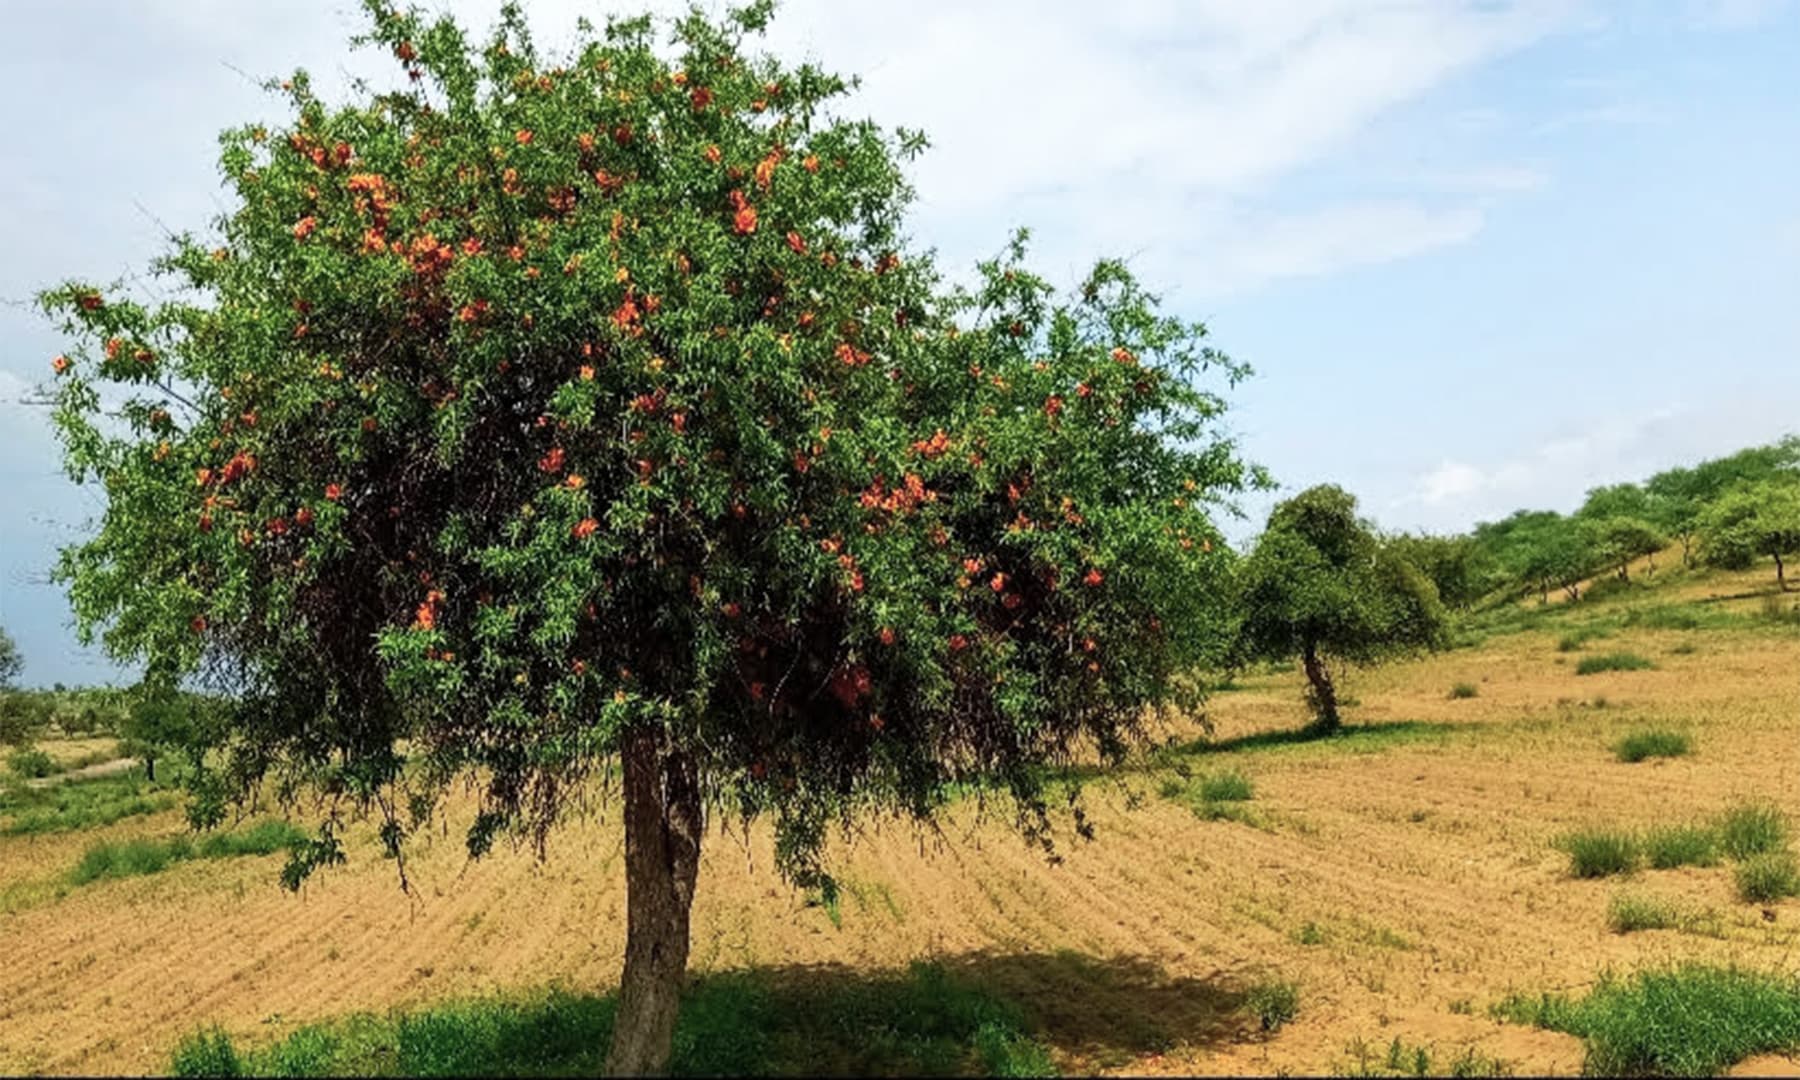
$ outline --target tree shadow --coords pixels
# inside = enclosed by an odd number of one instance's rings
[[[1436,739],[1477,726],[1473,724],[1408,720],[1344,725],[1334,730],[1324,731],[1312,726],[1255,733],[1218,740],[1203,737],[1171,748],[1175,753],[1183,755],[1203,755],[1266,750],[1290,746],[1316,744],[1355,750],[1389,744]]]

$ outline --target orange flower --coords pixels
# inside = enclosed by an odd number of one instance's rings
[[[528,129],[521,129],[516,132],[515,137],[516,142],[521,146],[528,145],[533,141],[534,133]]]
[[[1119,363],[1128,365],[1136,363],[1136,358],[1131,352],[1123,347],[1115,347],[1111,352],[1111,356],[1114,361]]]
[[[847,366],[860,366],[868,363],[871,359],[870,354],[854,348],[848,343],[840,343],[836,348],[835,353],[836,357]]]
[[[790,249],[798,254],[804,254],[806,249],[805,242],[802,236],[796,231],[789,231],[786,235],[786,242]]]
[[[727,618],[736,619],[741,613],[741,606],[735,602],[726,602],[721,607],[722,612]]]
[[[735,232],[741,235],[747,235],[755,232],[758,218],[756,208],[747,204],[739,206],[734,215],[733,224]]]
[[[565,485],[571,490],[581,490],[585,485],[585,479],[582,475],[572,473],[564,481]]]
[[[1089,587],[1097,587],[1103,583],[1104,579],[1102,573],[1097,569],[1091,567],[1083,577],[1083,583]]]
[[[65,355],[59,355],[53,359],[51,367],[58,376],[64,373],[70,368],[70,362]]]
[[[435,626],[435,606],[429,601],[420,604],[416,610],[414,628],[424,630],[432,630]]]
[[[759,161],[754,171],[754,180],[758,188],[766,191],[771,185],[774,172],[782,157],[782,152],[778,148]]]
[[[809,154],[802,160],[802,167],[810,173],[817,173],[819,168],[819,160],[817,156],[813,154]]]
[[[324,497],[329,501],[337,502],[341,497],[342,493],[342,488],[341,484],[333,482],[326,485],[324,489]]]
[[[579,377],[584,381],[592,381],[595,376],[595,368],[591,365],[583,365],[579,370]]]
[[[709,145],[703,153],[708,162],[716,165],[720,162],[722,155],[720,148],[716,145]]]
[[[317,219],[310,215],[297,222],[293,228],[293,235],[296,240],[303,240],[317,228]]]
[[[951,635],[947,642],[952,651],[960,651],[967,647],[968,641],[965,635],[959,633]]]
[[[592,536],[598,529],[598,522],[591,517],[583,519],[572,528],[572,534],[578,539],[584,540]]]

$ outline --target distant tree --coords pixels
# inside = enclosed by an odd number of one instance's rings
[[[1653,498],[1646,489],[1634,483],[1618,483],[1589,489],[1583,504],[1575,515],[1580,518],[1597,521],[1620,517],[1644,519],[1652,515]]]
[[[124,754],[143,760],[147,779],[156,780],[156,764],[160,758],[178,753],[187,756],[198,768],[207,747],[218,744],[230,719],[223,702],[156,682],[147,682],[133,689],[123,702],[123,717],[118,730]]]
[[[1442,645],[1447,629],[1445,612],[1431,581],[1402,556],[1400,547],[1383,543],[1369,524],[1356,516],[1356,499],[1334,485],[1320,485],[1279,504],[1239,572],[1240,628],[1235,656],[1238,662],[1299,658],[1309,682],[1309,697],[1318,731],[1331,732],[1341,725],[1331,664],[1364,665]]]
[[[1538,592],[1541,603],[1547,602],[1550,589],[1562,588],[1572,601],[1579,599],[1581,583],[1600,565],[1590,524],[1552,511],[1520,511],[1498,523],[1477,525],[1475,536],[1494,552],[1511,582],[1519,588]]]
[[[1666,544],[1666,537],[1650,523],[1640,518],[1621,514],[1596,519],[1588,526],[1587,533],[1595,545],[1595,556],[1605,564],[1615,567],[1620,580],[1629,582],[1629,566],[1634,559],[1651,556],[1650,570],[1654,572],[1654,554]]]
[[[1423,573],[1436,586],[1441,601],[1447,606],[1460,609],[1467,608],[1491,590],[1498,567],[1492,556],[1475,537],[1467,535],[1397,534],[1386,541],[1396,553]]]
[[[509,834],[541,841],[594,780],[618,771],[627,902],[623,972],[607,1072],[659,1072],[668,1064],[708,812],[773,819],[777,867],[796,883],[825,882],[821,848],[831,826],[880,806],[926,821],[962,783],[999,784],[1032,840],[1050,842],[1045,763],[1123,756],[1156,708],[1186,704],[1179,678],[1206,659],[1228,617],[1223,547],[1210,513],[1251,478],[1220,426],[1221,390],[1244,372],[1110,260],[1064,297],[1024,266],[1024,236],[958,289],[906,244],[906,160],[925,142],[845,114],[847,80],[745,50],[773,4],[660,26],[648,17],[581,29],[566,54],[540,54],[513,5],[489,40],[473,44],[453,21],[368,0],[369,42],[399,58],[406,88],[329,106],[296,74],[290,122],[241,127],[221,140],[228,207],[215,237],[180,237],[160,267],[173,279],[151,305],[72,282],[42,297],[74,342],[54,363],[69,472],[104,489],[99,533],[63,554],[79,627],[163,683],[229,691],[233,716],[192,803],[200,824],[215,823],[264,776],[322,785],[381,817],[381,838],[396,856],[452,779],[475,776],[483,796],[466,841],[476,857]],[[285,871],[289,884],[345,856],[335,814]]]
[[[1681,467],[1663,471],[1650,478],[1644,486],[1651,498],[1648,517],[1652,524],[1681,543],[1683,567],[1690,567],[1694,564],[1693,547],[1701,517],[1707,506],[1702,479],[1692,468]]]
[[[1773,558],[1778,586],[1786,592],[1785,560],[1800,553],[1800,479],[1783,478],[1748,484],[1731,490],[1710,507],[1699,524],[1704,556],[1709,563],[1726,568],[1746,569],[1760,556]]]
[[[3,628],[0,628],[0,690],[10,689],[14,686],[23,669],[23,659],[14,641]]]

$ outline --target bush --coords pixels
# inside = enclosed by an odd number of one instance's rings
[[[1252,985],[1246,995],[1245,1006],[1258,1020],[1262,1031],[1273,1033],[1297,1017],[1299,998],[1297,985],[1290,981],[1266,979]]]
[[[1242,773],[1234,769],[1202,777],[1198,789],[1201,799],[1207,802],[1233,802],[1251,800],[1254,792],[1252,781]]]
[[[1475,698],[1478,694],[1478,687],[1474,684],[1466,682],[1460,682],[1453,685],[1448,695],[1450,699],[1455,700]]]
[[[1629,873],[1636,869],[1641,853],[1635,838],[1629,833],[1611,829],[1594,829],[1573,832],[1559,839],[1557,846],[1569,856],[1571,876],[1587,879]]]
[[[1610,671],[1633,671],[1654,669],[1655,665],[1650,659],[1628,651],[1584,657],[1576,666],[1576,675],[1587,675]]]
[[[1736,869],[1734,877],[1738,894],[1743,901],[1755,903],[1766,903],[1789,897],[1800,895],[1800,864],[1789,851],[1777,851],[1754,855],[1742,862]]]
[[[1620,762],[1635,763],[1654,757],[1661,758],[1683,756],[1690,751],[1691,745],[1688,736],[1682,733],[1665,729],[1635,731],[1625,736],[1612,749]]]
[[[21,778],[31,779],[47,777],[58,771],[55,761],[44,751],[34,748],[27,748],[16,751],[8,756],[7,763],[9,770]]]
[[[174,1054],[170,1070],[173,1076],[198,1078],[219,1077],[240,1077],[245,1075],[244,1063],[238,1054],[230,1036],[221,1029],[215,1027],[189,1036],[181,1041]]]
[[[210,859],[271,854],[279,850],[290,849],[306,839],[304,832],[286,821],[268,820],[238,833],[215,833],[206,836],[196,845],[190,837],[181,836],[160,840],[138,838],[124,841],[103,842],[90,846],[70,875],[71,884],[83,885],[104,879],[143,876],[162,872],[176,863],[197,858]]]
[[[1562,995],[1509,998],[1494,1008],[1498,1017],[1576,1035],[1586,1041],[1585,1073],[1592,1075],[1715,1075],[1753,1054],[1790,1052],[1800,1046],[1800,985],[1790,976],[1691,963],[1675,967],[1641,971],[1626,979],[1605,976],[1587,997],[1576,1001]]]
[[[1673,903],[1662,898],[1643,894],[1621,893],[1613,897],[1608,914],[1608,924],[1613,933],[1624,934],[1644,930],[1677,928],[1684,922],[1681,913]]]
[[[1641,846],[1651,867],[1657,869],[1670,869],[1686,865],[1699,866],[1714,866],[1720,861],[1720,840],[1715,830],[1700,826],[1666,826],[1649,829],[1643,836]]]
[[[1788,828],[1785,818],[1776,807],[1768,803],[1750,803],[1731,809],[1724,814],[1719,825],[1719,832],[1724,850],[1733,859],[1741,860],[1756,855],[1778,851],[1786,847],[1788,840]]]

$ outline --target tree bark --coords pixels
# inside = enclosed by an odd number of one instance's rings
[[[147,782],[154,783],[156,779],[155,774],[155,756],[151,754],[145,754],[143,759],[145,765]]]
[[[703,825],[703,810],[695,764],[688,755],[670,746],[664,733],[646,730],[628,734],[623,748],[625,844],[627,883],[627,945],[617,1013],[605,1072],[615,1076],[642,1076],[667,1073],[690,942],[690,913],[697,874]]]
[[[1315,719],[1314,727],[1320,732],[1329,733],[1337,731],[1341,725],[1335,689],[1329,672],[1313,646],[1308,644],[1303,651],[1302,657],[1304,669],[1311,685]]]
[[[1785,578],[1783,561],[1779,553],[1774,553],[1774,560],[1776,565],[1778,586],[1782,592],[1788,591],[1788,587]]]

